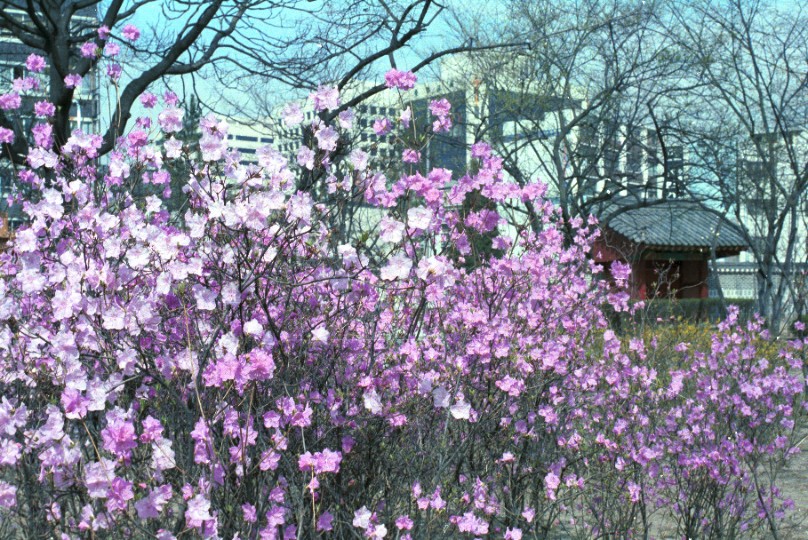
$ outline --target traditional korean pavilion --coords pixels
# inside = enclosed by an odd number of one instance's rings
[[[684,299],[691,298],[705,298],[709,297],[708,262],[712,257],[721,258],[737,255],[748,247],[738,227],[717,212],[705,208],[696,202],[677,199],[658,201],[650,201],[640,205],[636,200],[613,202],[600,213],[601,235],[593,249],[594,258],[607,269],[616,260],[630,263],[632,270],[630,286],[632,299],[643,300],[656,297]]]

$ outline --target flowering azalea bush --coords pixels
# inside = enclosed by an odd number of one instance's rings
[[[341,152],[339,142],[353,120],[348,112],[333,127],[314,120],[310,145],[301,148],[293,164],[269,145],[257,151],[258,165],[245,165],[227,145],[227,123],[210,115],[202,120],[198,153],[174,138],[184,115],[170,93],[155,125],[142,118],[104,162],[99,159],[100,137],[78,131],[60,145],[49,136],[47,118],[32,128],[35,145],[18,179],[28,187],[24,208],[29,219],[0,258],[0,389],[0,525],[11,535],[78,537],[338,538],[544,538],[558,530],[599,539],[648,534],[652,514],[660,514],[688,537],[720,536],[728,531],[775,530],[787,503],[778,494],[770,472],[794,452],[795,431],[803,410],[802,343],[793,342],[774,355],[759,355],[760,323],[742,327],[732,317],[716,330],[709,351],[679,345],[656,363],[657,342],[623,338],[609,329],[602,308],[627,309],[626,298],[598,281],[587,251],[598,230],[593,222],[562,223],[540,184],[518,187],[503,175],[500,161],[485,143],[474,144],[472,172],[417,169],[417,148],[406,148],[400,165],[408,172],[392,180],[371,169],[364,151]],[[379,216],[355,241],[339,240],[330,226],[349,205],[321,203],[321,191],[337,202],[361,201]],[[188,161],[187,209],[172,216],[158,195],[171,181],[165,165],[175,160]],[[451,105],[435,99],[424,122],[436,133],[452,127]],[[322,87],[310,97],[317,112],[339,107],[337,89]],[[412,113],[407,106],[399,119],[378,119],[377,132],[411,129]],[[385,78],[389,87],[406,91],[416,83],[413,73],[393,71]],[[469,265],[474,236],[490,235],[492,252]],[[317,176],[323,189],[298,190],[300,175]],[[304,121],[299,107],[289,106],[283,116],[289,126]],[[472,194],[494,202],[494,209],[463,206]],[[0,96],[8,111],[19,107],[19,92]],[[155,107],[158,98],[148,93],[143,102]],[[626,278],[618,263],[616,281]],[[534,212],[517,212],[527,202]]]

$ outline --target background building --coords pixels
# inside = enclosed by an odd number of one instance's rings
[[[240,121],[237,119],[232,121],[228,122],[229,126],[227,138],[229,146],[240,153],[242,163],[249,164],[257,164],[256,151],[260,148],[267,145],[275,146],[276,138],[274,132],[261,123],[245,123],[248,121]]]
[[[782,291],[789,312],[805,313],[808,301],[808,203],[803,195],[799,204],[794,204],[792,198],[804,192],[808,181],[808,133],[800,129],[793,129],[785,133],[756,134],[751,140],[741,140],[737,146],[736,175],[724,192],[728,211],[735,216],[749,236],[749,249],[735,257],[722,262],[716,268],[726,298],[756,299],[759,293],[761,261],[771,260],[766,272],[770,287]]]

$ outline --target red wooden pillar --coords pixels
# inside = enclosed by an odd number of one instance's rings
[[[708,276],[709,275],[707,259],[700,261],[700,277],[699,298],[705,299],[709,297]]]
[[[647,262],[641,259],[636,261],[632,262],[632,286],[633,292],[638,300],[646,300],[648,292],[648,279]]]

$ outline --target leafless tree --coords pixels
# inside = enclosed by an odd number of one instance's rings
[[[79,47],[90,40],[103,47],[96,30],[102,25],[113,29],[112,38],[128,48],[128,69],[138,70],[118,91],[102,151],[107,153],[129,124],[134,103],[149,86],[167,77],[193,74],[220,81],[220,88],[247,92],[251,99],[237,104],[244,114],[267,104],[267,85],[274,82],[287,88],[311,89],[324,82],[336,83],[341,89],[360,76],[397,65],[396,54],[413,46],[444,8],[433,0],[349,0],[330,2],[306,0],[217,0],[202,3],[183,0],[142,0],[134,1],[68,0],[60,3],[47,0],[0,0],[0,31],[19,44],[17,57],[33,51],[46,57],[51,68],[47,96],[58,108],[53,127],[57,145],[69,136],[71,107],[77,99],[75,90],[64,85],[65,75],[92,76],[98,59],[81,57]],[[2,114],[0,124],[18,131],[14,145],[5,145],[3,155],[21,163],[28,150],[23,126]],[[456,46],[440,47],[421,55],[415,64],[405,67],[416,71],[443,55],[472,49],[462,42]],[[137,43],[129,43],[118,34],[123,25],[132,20],[149,21],[147,31]],[[379,83],[342,105],[348,108],[385,88]],[[202,96],[204,104],[212,101],[212,95]]]
[[[505,161],[505,168],[520,184],[538,179],[546,182],[566,217],[596,213],[618,193],[636,195],[640,200],[662,188],[663,195],[677,190],[681,177],[675,149],[667,147],[662,120],[655,126],[660,99],[673,86],[677,85],[686,66],[673,58],[669,51],[670,39],[660,33],[659,12],[667,9],[662,2],[644,2],[579,0],[573,3],[554,0],[528,1],[512,1],[501,19],[484,26],[478,18],[457,17],[459,31],[482,42],[522,39],[531,45],[517,57],[512,54],[477,55],[469,64],[470,77],[481,94],[479,100],[490,105],[481,108],[475,136],[493,143]]]
[[[757,0],[734,0],[730,2],[700,2],[688,4],[688,9],[670,11],[668,34],[680,52],[696,68],[691,75],[692,91],[676,96],[676,120],[671,131],[687,149],[689,168],[694,173],[689,190],[714,208],[720,208],[740,224],[755,264],[757,289],[757,308],[776,330],[793,317],[801,315],[804,293],[800,286],[807,261],[805,218],[808,200],[808,75],[808,11],[798,3],[786,6],[780,3]]]
[[[428,43],[421,39],[430,27],[440,26],[439,20],[446,14],[446,6],[434,0],[348,0],[341,2],[315,2],[297,7],[282,18],[270,13],[252,14],[238,30],[234,40],[227,45],[229,64],[218,71],[218,79],[250,96],[250,107],[239,106],[239,115],[252,116],[257,120],[270,116],[273,107],[289,96],[267,95],[267,84],[278,84],[288,88],[311,90],[324,83],[333,84],[342,91],[358,81],[378,81],[363,86],[360,91],[352,91],[338,109],[324,114],[324,121],[333,120],[341,110],[353,107],[384,90],[385,86],[379,79],[379,75],[392,67],[419,73],[439,59],[455,54],[491,50],[511,50],[520,43],[504,40],[481,45],[461,36],[448,35]],[[237,81],[232,78],[235,72],[241,75]]]
[[[115,139],[123,133],[130,119],[133,104],[149,86],[162,77],[193,73],[214,60],[221,47],[232,35],[238,25],[256,4],[254,0],[215,0],[203,3],[170,0],[161,3],[155,0],[126,1],[74,0],[55,2],[44,0],[1,0],[0,5],[0,31],[18,43],[17,59],[30,52],[44,56],[49,63],[49,82],[45,90],[47,99],[56,105],[56,114],[53,120],[54,136],[58,145],[69,137],[71,109],[77,98],[76,91],[65,84],[65,78],[69,73],[92,79],[98,58],[83,58],[78,48],[86,42],[95,42],[100,49],[104,44],[97,31],[101,25],[114,29],[111,39],[126,43],[132,52],[146,59],[138,73],[119,89],[114,112],[104,135],[103,154],[111,149]],[[145,18],[146,13],[170,26],[171,31],[159,36],[146,36],[135,44],[130,44],[117,35],[123,24],[137,16]],[[6,115],[0,115],[0,125],[16,129],[17,135],[14,145],[4,149],[4,156],[21,163],[28,150],[23,126]],[[278,9],[285,6],[277,2]]]
[[[501,53],[474,57],[467,76],[480,91],[480,102],[496,102],[496,111],[482,106],[475,137],[493,142],[504,158],[507,171],[521,183],[536,178],[547,182],[566,216],[601,214],[617,196],[635,195],[637,205],[653,204],[661,197],[686,197],[701,201],[705,210],[723,213],[741,226],[756,268],[758,309],[776,329],[799,312],[806,296],[801,286],[806,263],[806,188],[808,184],[808,75],[808,13],[803,5],[760,0],[676,2],[514,0],[488,25],[482,17],[457,17],[459,31],[482,42],[520,38],[533,45],[518,58]]]

